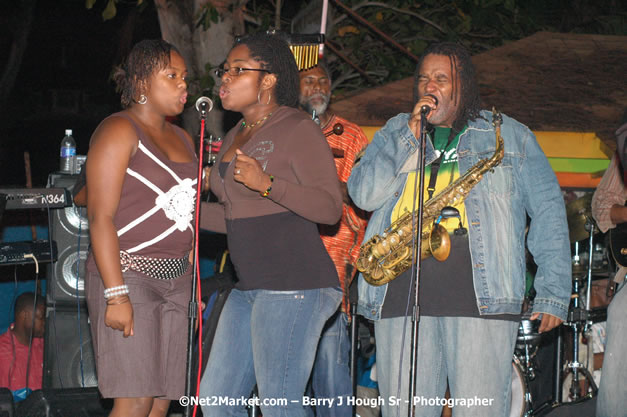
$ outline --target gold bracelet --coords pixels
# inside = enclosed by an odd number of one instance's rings
[[[121,296],[109,299],[106,302],[107,305],[119,305],[124,304],[130,302],[130,297],[129,299],[128,295],[124,295],[122,296]]]

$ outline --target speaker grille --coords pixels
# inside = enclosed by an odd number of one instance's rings
[[[79,208],[75,206],[58,209],[53,209],[51,215],[51,223],[50,238],[56,242],[59,254],[56,262],[48,266],[48,273],[49,285],[47,295],[48,304],[59,305],[75,305],[77,301],[81,304],[85,303],[84,287],[85,267],[89,245],[89,225],[86,216],[86,208]],[[60,187],[72,190],[78,177],[77,175],[51,174],[48,180],[48,187]]]

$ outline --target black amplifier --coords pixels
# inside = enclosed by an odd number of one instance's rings
[[[56,261],[57,257],[57,245],[55,241],[43,240],[37,240],[35,241],[4,242],[0,243],[0,265],[31,264],[35,262],[31,255],[35,257],[38,263],[48,263]]]
[[[5,210],[11,210],[35,208],[62,208],[72,206],[72,197],[69,191],[64,188],[26,188],[24,189],[0,189],[0,194],[5,194],[6,204]]]

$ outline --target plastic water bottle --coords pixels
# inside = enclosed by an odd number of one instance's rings
[[[76,148],[76,143],[72,135],[72,129],[65,129],[65,135],[61,143],[60,152],[60,172],[68,174],[73,174],[75,170]]]

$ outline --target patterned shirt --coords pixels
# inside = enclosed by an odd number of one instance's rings
[[[360,246],[364,237],[367,223],[367,217],[365,213],[353,205],[348,205],[344,202],[342,216],[338,224],[331,226],[320,225],[319,227],[323,243],[335,265],[344,295],[343,307],[348,313],[348,288],[356,273],[354,265],[358,257]],[[324,128],[323,132],[333,153],[339,180],[345,184],[348,180],[358,154],[368,145],[369,141],[359,126],[338,116],[333,115]],[[341,134],[332,133],[337,124],[344,128]]]

